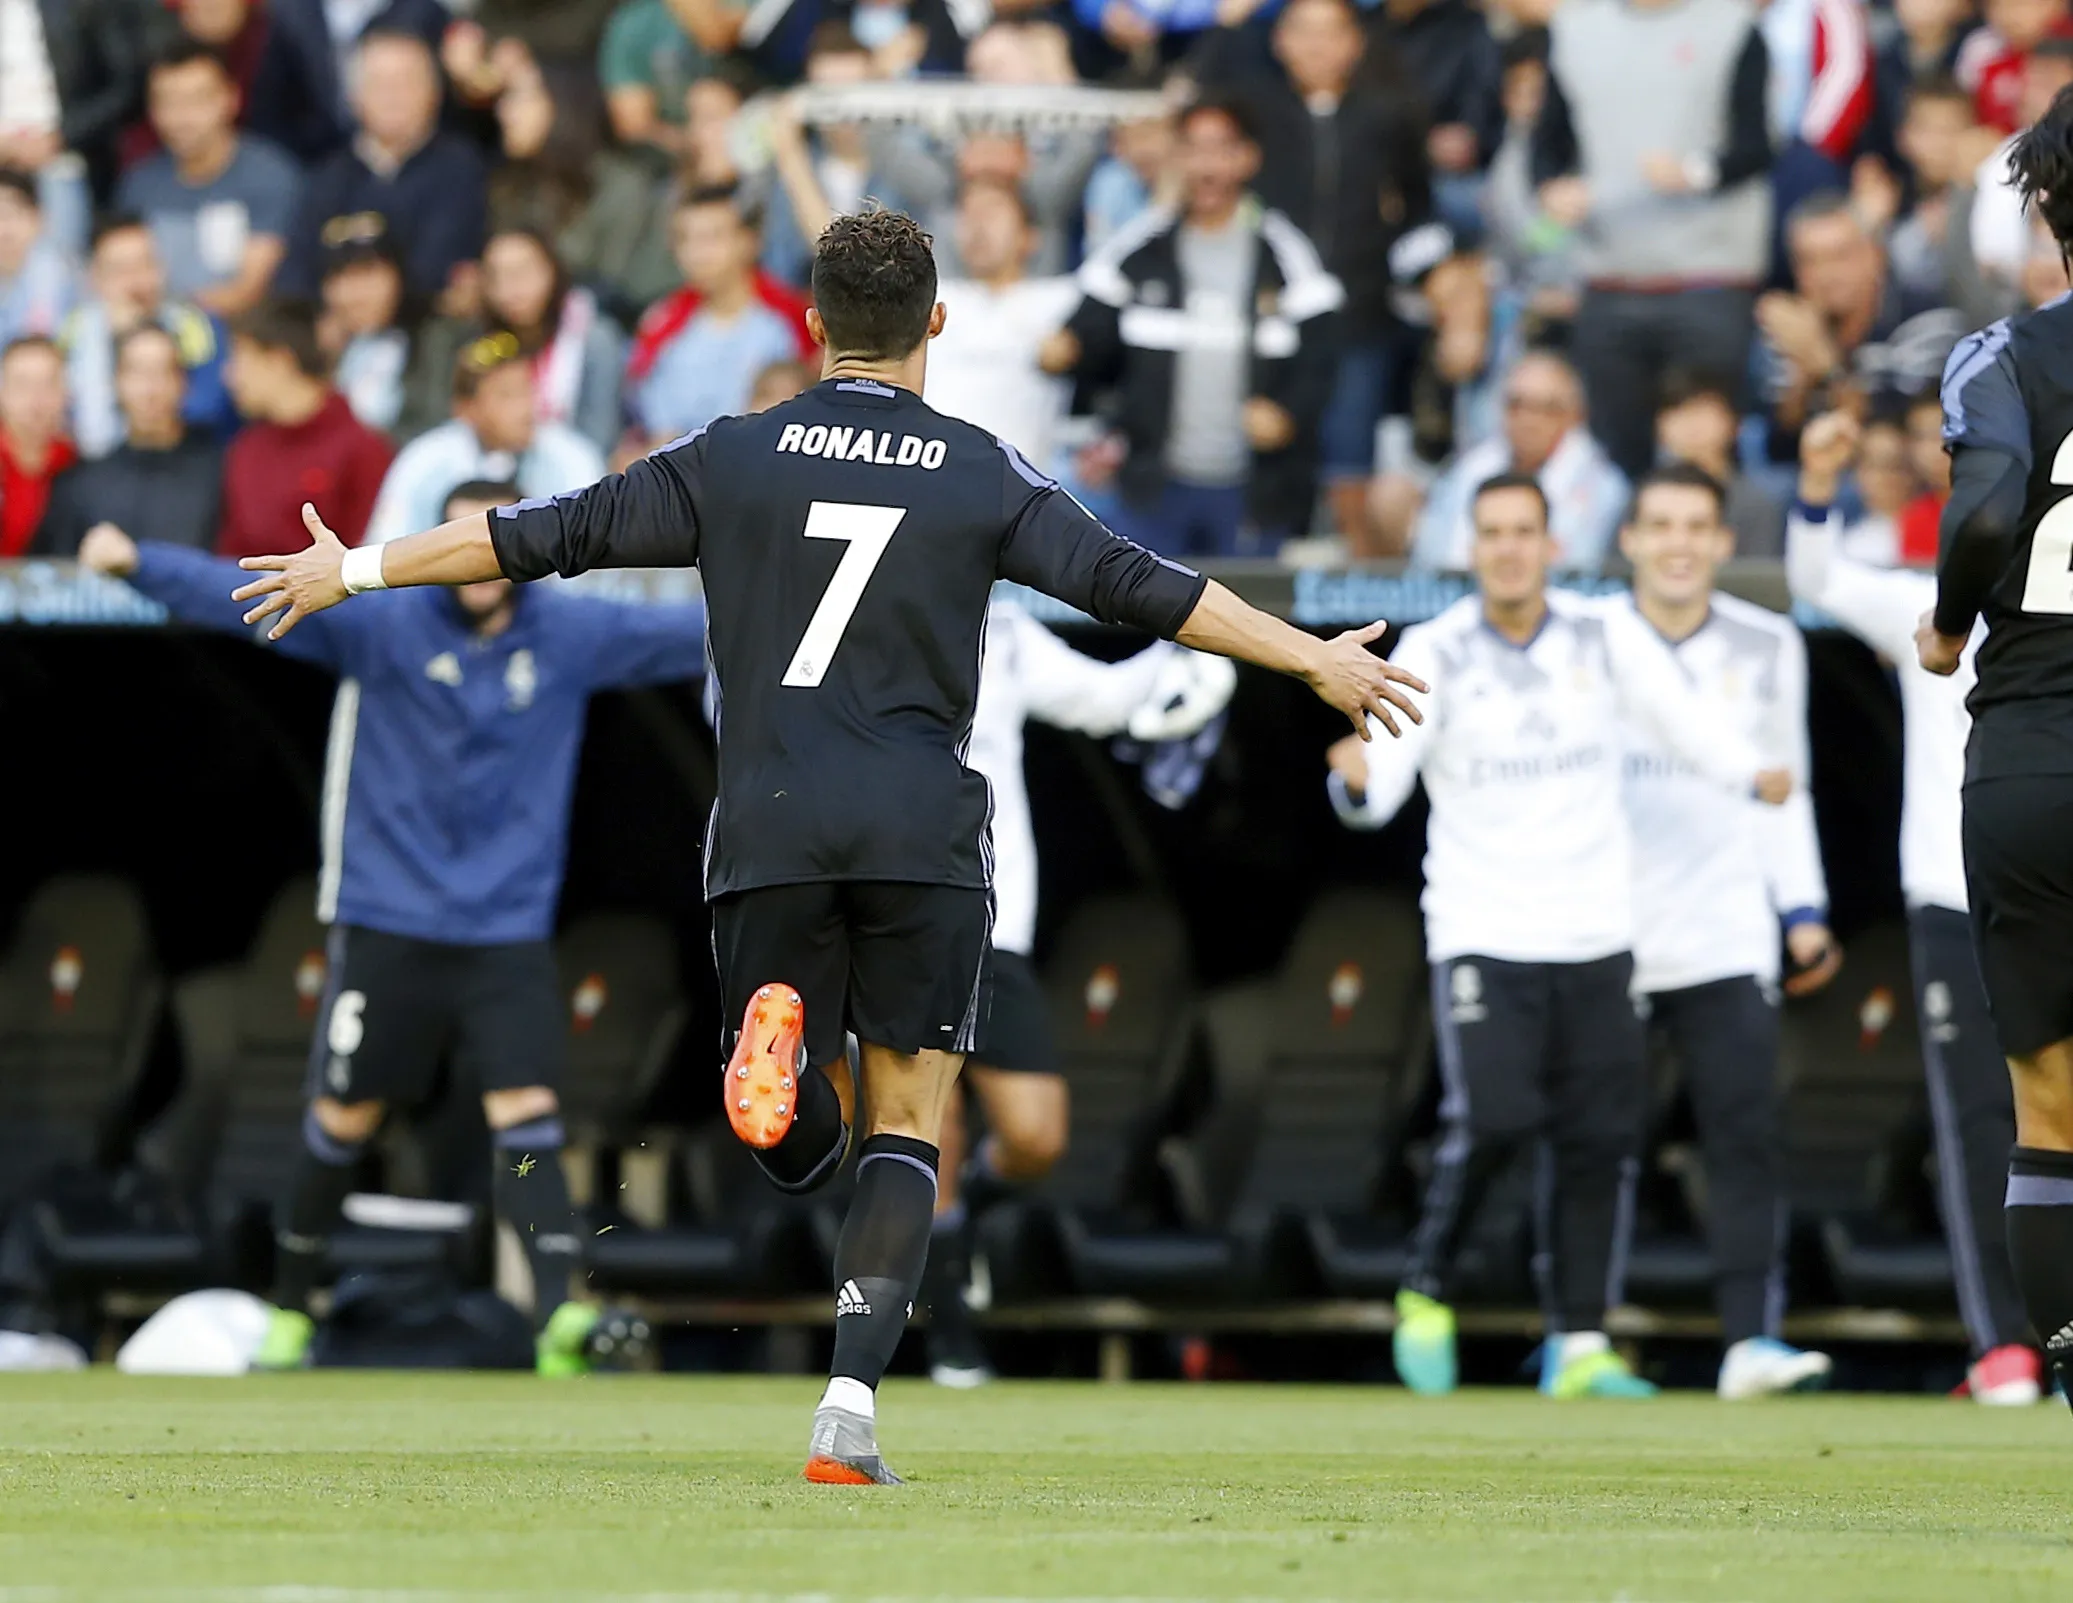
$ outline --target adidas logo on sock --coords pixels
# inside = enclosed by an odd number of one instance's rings
[[[838,1292],[835,1311],[838,1318],[845,1315],[871,1315],[872,1309],[855,1281],[847,1279]]]

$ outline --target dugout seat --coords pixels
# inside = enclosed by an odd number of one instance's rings
[[[1220,1238],[1176,1228],[1155,1157],[1159,1128],[1187,1043],[1193,1008],[1193,987],[1185,928],[1175,907],[1153,894],[1093,898],[1069,918],[1045,970],[1044,989],[1072,1099],[1068,1149],[1027,1206],[1004,1207],[981,1231],[997,1298],[1064,1288],[1086,1295],[1185,1296],[1220,1288],[1229,1274],[1229,1248]]]
[[[1403,1161],[1407,1124],[1429,1070],[1431,1027],[1420,917],[1408,899],[1371,890],[1328,891],[1307,912],[1277,976],[1263,984],[1238,987],[1211,1001],[1207,1030],[1220,1094],[1212,1123],[1243,1131],[1246,1150],[1225,1215],[1244,1284],[1268,1295],[1384,1296],[1393,1292],[1404,1267],[1406,1234],[1415,1217],[1416,1195]]]
[[[1811,1225],[1819,1250],[1812,1255],[1831,1278],[1833,1295],[1851,1305],[1949,1308],[1954,1300],[1949,1256],[1938,1225],[1929,1173],[1928,1119],[1905,927],[1895,921],[1861,931],[1849,942],[1844,970],[1829,990],[1787,1008],[1782,1048],[1787,1182],[1796,1218]]]
[[[0,960],[0,1215],[42,1175],[58,1165],[108,1165],[121,1155],[122,1122],[144,1062],[163,1001],[143,899],[128,882],[108,876],[66,875],[47,880],[32,896]]]
[[[303,877],[277,893],[244,962],[200,971],[175,986],[172,1007],[186,1069],[180,1093],[139,1145],[140,1164],[186,1203],[180,1217],[149,1228],[118,1222],[101,1229],[49,1217],[41,1233],[54,1269],[70,1286],[173,1289],[220,1282],[262,1289],[271,1277],[273,1213],[300,1152],[310,1046],[326,985],[326,930],[314,919],[315,883]],[[338,1269],[418,1267],[468,1259],[475,1245],[469,1231],[386,1229],[346,1224],[333,1239],[331,1258]],[[376,1145],[392,1168],[409,1167],[408,1136],[394,1120]]]

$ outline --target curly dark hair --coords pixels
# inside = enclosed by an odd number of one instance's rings
[[[869,360],[891,360],[905,357],[925,339],[936,298],[937,280],[932,237],[912,217],[897,211],[874,208],[837,217],[818,238],[812,270],[813,299],[825,326],[828,348],[835,354]]]
[[[2026,208],[2043,219],[2065,256],[2073,245],[2073,88],[2061,89],[2044,116],[2018,136],[2007,160],[2007,171]]]

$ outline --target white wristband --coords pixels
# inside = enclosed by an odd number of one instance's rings
[[[387,588],[382,569],[382,545],[354,547],[346,552],[341,563],[340,578],[348,595]]]

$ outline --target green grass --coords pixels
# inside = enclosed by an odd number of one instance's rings
[[[1476,1393],[1430,1403],[1392,1389],[1018,1384],[967,1395],[889,1384],[880,1435],[906,1489],[820,1489],[795,1481],[817,1383],[801,1379],[639,1377],[550,1384],[527,1377],[316,1375],[182,1382],[95,1374],[0,1377],[0,1603],[57,1597],[233,1596],[247,1603],[313,1603],[269,1587],[339,1589],[314,1603],[359,1603],[372,1591],[522,1596],[1137,1597],[1736,1600],[2018,1603],[2073,1591],[2073,1427],[2061,1406],[1998,1413],[1934,1399],[1793,1399],[1730,1407],[1697,1395],[1643,1403],[1549,1404],[1526,1392]]]

